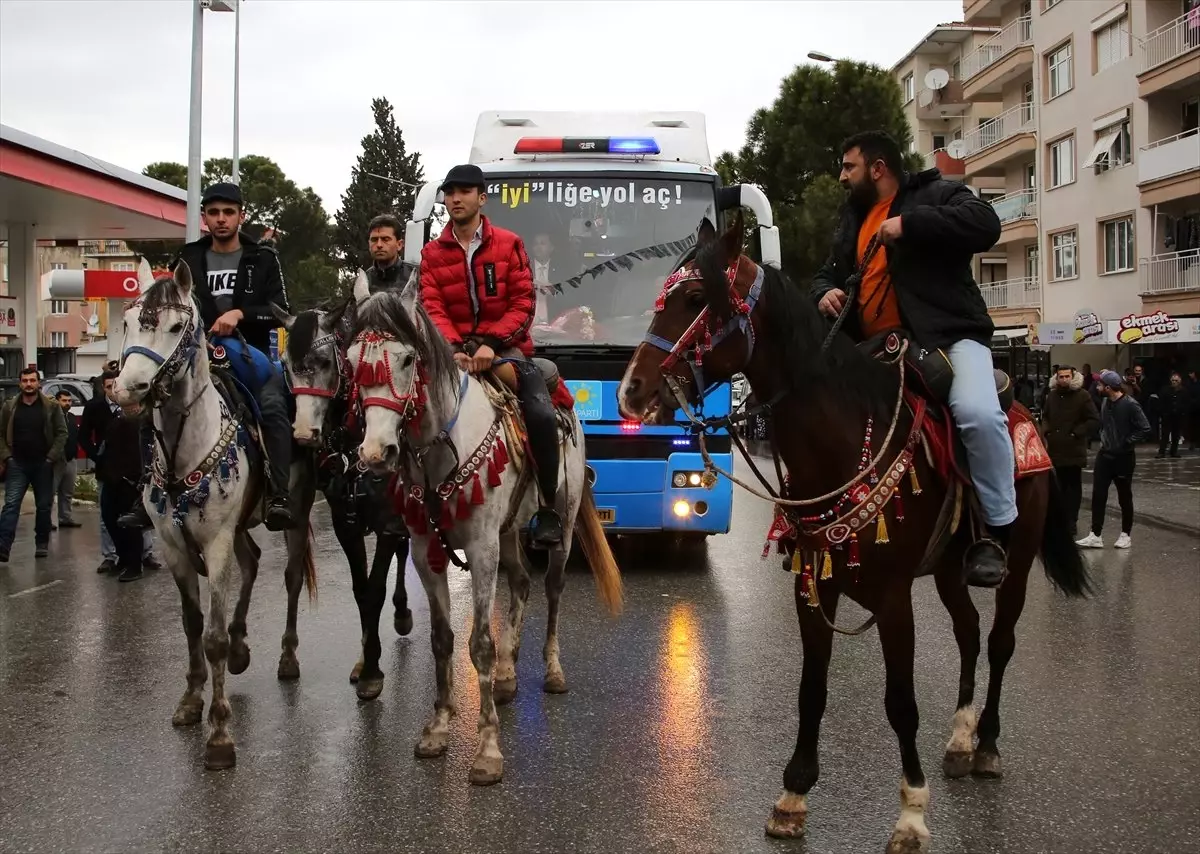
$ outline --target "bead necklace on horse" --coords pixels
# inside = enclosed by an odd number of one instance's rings
[[[498,783],[503,773],[496,705],[511,699],[517,691],[516,664],[530,581],[522,540],[525,522],[539,506],[528,449],[511,393],[457,368],[451,349],[416,299],[416,275],[402,293],[383,292],[368,296],[360,276],[355,334],[349,352],[351,370],[361,392],[366,431],[359,455],[373,471],[399,473],[398,495],[413,542],[413,561],[429,599],[437,691],[433,717],[424,728],[414,751],[418,757],[441,756],[446,750],[453,707],[453,641],[447,571],[451,564],[470,571],[473,607],[469,652],[479,680],[478,748],[469,774],[472,784]],[[558,649],[558,614],[567,558],[576,534],[591,567],[601,600],[615,613],[622,601],[621,580],[586,482],[583,434],[572,408],[558,410],[561,459],[555,507],[564,524],[564,540],[549,549],[545,584],[548,602],[544,691],[557,694],[567,690]],[[499,567],[507,573],[512,600],[497,654],[490,629]]]
[[[334,532],[350,566],[353,590],[360,617],[363,650],[350,675],[360,699],[373,700],[381,693],[384,678],[378,662],[381,654],[379,620],[386,596],[387,576],[393,561],[397,568],[393,625],[399,635],[409,635],[413,624],[405,587],[405,571],[409,548],[408,533],[387,495],[388,480],[368,473],[357,452],[363,433],[362,414],[357,387],[350,376],[346,352],[354,319],[353,296],[329,308],[306,310],[294,316],[275,308],[277,316],[288,332],[284,363],[295,399],[294,439],[310,452],[298,455],[294,469],[299,471],[297,518],[309,518],[316,490],[320,489],[329,505]],[[368,570],[365,536],[372,531],[377,535],[375,554]]]
[[[924,815],[930,797],[916,747],[918,716],[913,682],[914,642],[912,587],[915,577],[931,574],[952,620],[962,662],[953,734],[943,759],[946,774],[999,776],[999,700],[1004,671],[1015,647],[1014,629],[1023,607],[1030,568],[1039,551],[1050,583],[1069,596],[1081,596],[1089,589],[1085,567],[1073,545],[1053,471],[1035,469],[1018,482],[1019,514],[989,642],[990,679],[986,703],[976,731],[973,705],[980,619],[961,577],[963,557],[972,542],[969,489],[948,458],[927,452],[935,436],[949,449],[944,408],[905,389],[904,340],[889,339],[894,365],[871,358],[840,334],[821,347],[829,331],[813,304],[777,270],[756,264],[741,252],[741,218],[719,239],[711,223],[702,224],[696,252],[665,284],[644,344],[636,351],[617,394],[623,416],[642,421],[665,409],[698,405],[708,385],[744,373],[772,426],[771,439],[781,486],[776,487],[747,459],[777,508],[768,543],[783,552],[794,574],[794,594],[804,651],[798,739],[766,831],[775,836],[802,836],[807,813],[806,796],[818,777],[817,749],[839,596],[846,595],[872,613],[872,619],[855,634],[877,622],[887,671],[885,707],[902,749],[901,812],[888,851],[917,850],[929,841]],[[1041,442],[1023,410],[1013,435],[1032,446]],[[1033,458],[1018,448],[1018,463]]]
[[[235,745],[228,726],[231,710],[225,691],[225,670],[238,675],[250,665],[246,619],[261,552],[248,530],[262,521],[265,476],[263,456],[250,436],[254,428],[247,407],[228,383],[219,388],[213,376],[188,266],[182,263],[171,276],[154,281],[145,260],[138,271],[142,292],[126,311],[124,363],[116,382],[116,401],[123,406],[141,403],[152,409],[155,440],[151,476],[143,491],[143,503],[151,518],[182,599],[184,628],[189,650],[188,686],[172,718],[176,726],[199,723],[204,704],[205,656],[212,668],[212,697],[208,719],[211,731],[206,746],[206,766],[227,769],[235,764]],[[310,555],[307,562],[298,563],[311,596],[315,595],[316,576],[307,539],[310,531],[286,531],[289,554]],[[206,627],[199,599],[199,575],[208,576],[210,601]],[[228,606],[235,584],[240,587],[231,618]],[[294,621],[290,621],[283,645],[296,636]],[[298,597],[300,575],[293,586]]]

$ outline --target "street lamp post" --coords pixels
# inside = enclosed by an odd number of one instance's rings
[[[239,158],[239,129],[240,57],[240,12],[241,0],[235,0],[235,50],[233,108],[233,141],[231,175],[232,182],[236,184],[240,183]]]
[[[230,4],[230,0],[193,0],[191,75],[189,122],[188,178],[187,191],[187,220],[184,237],[189,243],[200,238],[200,207],[202,172],[201,141],[203,58],[203,14],[206,9],[214,11],[234,11],[235,7]]]
[[[833,57],[828,54],[818,51],[809,51],[807,54],[807,58],[811,59],[818,62],[827,63],[831,63],[836,61]]]

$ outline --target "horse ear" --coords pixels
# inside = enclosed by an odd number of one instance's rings
[[[152,269],[147,259],[143,257],[140,262],[137,270],[139,289],[143,294],[154,282],[154,278]]]
[[[291,330],[295,320],[295,317],[282,309],[274,301],[269,302],[272,313],[287,330]]]
[[[173,273],[174,279],[181,290],[189,295],[193,286],[193,278],[189,267],[186,261],[180,259]]]
[[[411,315],[413,314],[417,297],[419,290],[419,270],[414,268],[405,286],[402,290],[400,295],[401,301],[406,311]]]
[[[334,331],[349,311],[352,320],[355,313],[356,306],[356,302],[354,298],[350,298],[345,300],[339,305],[329,311],[323,319],[322,325],[328,331]]]
[[[352,292],[356,301],[360,303],[370,296],[369,280],[365,271],[359,268],[354,284]]]
[[[723,233],[721,238],[726,252],[726,257],[731,260],[736,259],[742,254],[744,231],[744,217],[743,212],[739,210],[732,225]]]
[[[697,232],[697,246],[702,246],[713,241],[717,236],[715,224],[706,216],[700,222]]]

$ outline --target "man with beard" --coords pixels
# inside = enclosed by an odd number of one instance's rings
[[[886,133],[877,131],[855,134],[843,143],[840,181],[849,194],[829,258],[814,279],[812,294],[823,314],[836,319],[852,292],[854,301],[843,329],[862,341],[890,329],[905,328],[923,349],[945,351],[954,371],[948,402],[962,436],[988,535],[971,545],[964,562],[964,581],[972,586],[997,587],[1005,576],[1009,534],[1017,516],[1012,445],[994,383],[990,343],[994,327],[971,269],[972,255],[989,250],[999,238],[1001,227],[995,210],[960,183],[943,180],[936,168],[914,174],[906,173],[898,144]]]
[[[454,350],[454,358],[462,370],[475,374],[491,370],[496,359],[508,360],[497,367],[497,376],[516,388],[525,420],[539,487],[540,507],[528,527],[531,546],[546,549],[562,541],[563,527],[555,508],[559,465],[557,422],[545,379],[530,358],[533,348],[530,332],[536,306],[530,264],[522,239],[516,234],[493,225],[481,212],[486,200],[484,175],[478,165],[453,166],[440,188],[451,220],[439,237],[422,248],[420,272],[420,298],[430,318]]]

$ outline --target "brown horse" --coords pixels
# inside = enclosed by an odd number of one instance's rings
[[[901,814],[887,848],[889,852],[924,850],[930,838],[924,816],[930,796],[916,746],[918,712],[914,689],[914,620],[911,591],[915,576],[933,573],[939,595],[951,616],[961,658],[960,686],[953,730],[943,761],[946,775],[1000,777],[999,704],[1003,675],[1015,647],[1014,629],[1023,608],[1030,569],[1039,551],[1050,582],[1068,596],[1084,596],[1090,588],[1086,569],[1072,541],[1057,484],[1049,471],[1018,482],[1019,517],[1012,534],[1007,576],[998,590],[995,618],[988,645],[990,672],[987,700],[977,726],[973,708],[980,618],[961,579],[962,558],[971,539],[968,523],[959,524],[955,534],[935,537],[935,528],[945,529],[948,483],[922,453],[914,410],[899,401],[904,369],[868,357],[840,333],[822,347],[829,329],[807,296],[780,273],[741,254],[740,223],[718,238],[712,225],[702,224],[695,252],[665,284],[645,341],[634,354],[617,395],[623,417],[640,421],[682,404],[702,403],[705,386],[743,372],[759,401],[768,401],[774,452],[788,472],[773,528],[795,574],[795,598],[804,652],[797,743],[766,830],[771,836],[794,837],[804,834],[808,792],[818,780],[818,742],[838,600],[844,594],[868,610],[878,627],[886,668],[885,709],[901,746]]]

